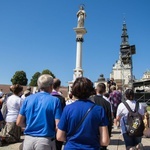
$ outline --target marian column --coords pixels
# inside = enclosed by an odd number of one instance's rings
[[[77,26],[78,27],[74,28],[74,30],[76,33],[76,40],[77,44],[76,55],[76,68],[74,70],[73,80],[74,80],[78,77],[82,77],[83,76],[82,63],[82,44],[84,40],[83,38],[84,34],[88,33],[87,32],[85,28],[84,27],[84,22],[86,17],[86,13],[83,6],[80,6],[80,8],[78,12],[77,13],[78,23],[77,21]]]
[[[76,78],[81,77],[83,76],[82,63],[82,44],[84,40],[83,38],[84,34],[88,33],[87,32],[85,28],[84,27],[84,22],[86,17],[86,13],[83,6],[80,6],[80,8],[78,12],[77,13],[78,23],[77,21],[77,26],[78,27],[74,28],[74,30],[76,34],[76,40],[77,44],[76,51],[76,68],[74,70],[73,81],[69,82],[69,93],[70,93],[72,85]]]

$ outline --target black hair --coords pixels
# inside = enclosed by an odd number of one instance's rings
[[[125,95],[127,99],[132,100],[133,100],[134,96],[134,91],[132,89],[128,89],[125,91]]]

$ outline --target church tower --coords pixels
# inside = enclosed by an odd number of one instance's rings
[[[121,37],[122,41],[120,47],[122,48],[126,46],[130,46],[128,42],[128,39],[129,37],[127,33],[127,29],[125,21],[123,23],[122,33]]]
[[[110,78],[114,78],[115,81],[118,87],[122,87],[123,90],[127,87],[130,80],[132,74],[131,71],[132,67],[131,69],[132,66],[128,63],[124,64],[122,62],[121,56],[121,52],[119,52],[119,58],[113,66],[112,71],[110,75]],[[122,29],[121,42],[120,49],[127,47],[130,47],[130,45],[128,41],[129,37],[127,33],[127,28],[126,23],[124,20]]]

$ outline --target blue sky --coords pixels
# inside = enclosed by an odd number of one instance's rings
[[[12,78],[16,71],[25,71],[29,82],[36,71],[41,72],[45,69],[51,70],[57,78],[61,79],[62,85],[67,86],[69,81],[73,80],[73,69],[75,69],[76,51],[76,36],[73,28],[77,26],[77,18],[76,14],[80,4],[85,4],[85,9],[87,16],[85,22],[85,27],[88,33],[84,36],[83,51],[83,58],[82,65],[84,72],[84,76],[90,78],[93,82],[97,80],[100,74],[104,74],[105,78],[109,78],[112,67],[118,58],[120,49],[122,29],[123,19],[125,15],[128,32],[130,45],[136,45],[136,55],[133,56],[133,73],[137,79],[140,79],[145,71],[150,68],[150,64],[149,60],[150,56],[150,0],[71,0],[0,0],[0,56],[1,54],[0,63],[0,84],[11,84],[10,78]]]

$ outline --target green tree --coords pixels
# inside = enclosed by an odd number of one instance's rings
[[[39,77],[41,74],[40,72],[36,72],[32,77],[32,78],[29,85],[32,86],[37,86],[37,81]]]
[[[55,76],[50,70],[46,69],[44,70],[43,70],[41,74],[48,74],[51,75],[54,79],[55,77]]]
[[[26,73],[23,71],[16,71],[12,78],[11,79],[12,84],[19,84],[25,86],[27,85],[28,80],[26,76]]]

